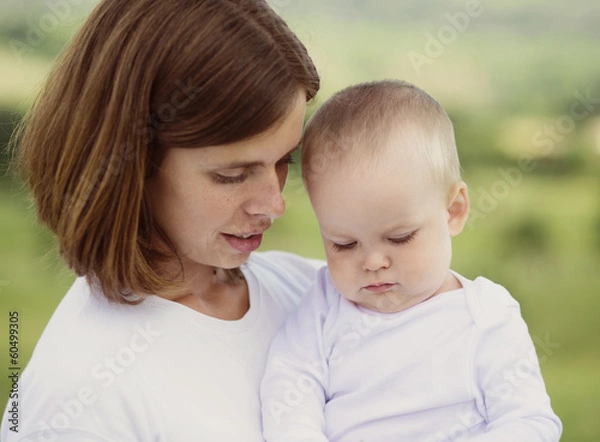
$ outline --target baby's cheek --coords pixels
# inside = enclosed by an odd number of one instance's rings
[[[449,237],[440,237],[438,241],[432,241],[429,247],[423,250],[414,262],[422,269],[429,275],[425,275],[431,282],[435,282],[445,277],[450,266],[451,256],[451,246]]]
[[[345,266],[343,261],[335,259],[331,259],[333,260],[328,261],[330,274],[335,287],[342,295],[347,296],[349,286],[351,286],[354,279],[347,263]]]

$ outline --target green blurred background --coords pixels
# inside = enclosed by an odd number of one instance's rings
[[[455,239],[453,268],[471,278],[482,274],[506,286],[520,303],[536,346],[552,404],[565,425],[563,442],[597,442],[600,438],[600,352],[596,339],[600,338],[600,32],[600,7],[597,0],[460,1],[336,0],[272,0],[272,4],[306,44],[322,75],[322,91],[309,112],[336,90],[353,83],[384,78],[403,78],[427,90],[442,103],[453,119],[464,172],[472,200],[471,219],[464,232]],[[48,319],[74,278],[56,257],[51,236],[37,225],[26,194],[12,176],[3,173],[0,182],[0,316],[0,371],[0,399],[8,393],[8,312],[20,311],[21,350],[20,363],[25,365]],[[0,138],[2,171],[9,160],[4,147],[15,124],[33,100],[50,64],[96,2],[60,0],[34,1],[2,0],[0,7]],[[282,249],[313,257],[324,257],[317,226],[296,170],[292,169],[285,193],[289,208],[268,234],[261,249]]]

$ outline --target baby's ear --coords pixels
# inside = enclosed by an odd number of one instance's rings
[[[452,189],[450,193],[447,206],[448,214],[448,224],[450,235],[455,236],[459,234],[463,229],[467,220],[470,206],[467,185],[463,182],[458,182]]]

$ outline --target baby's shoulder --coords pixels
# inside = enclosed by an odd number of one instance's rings
[[[482,276],[479,276],[473,280],[461,279],[464,288],[468,306],[475,321],[481,325],[492,325],[504,321],[508,317],[515,314],[520,315],[520,306],[516,299],[512,297],[508,290],[504,287]]]

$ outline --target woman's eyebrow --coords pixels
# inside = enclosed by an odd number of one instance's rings
[[[263,166],[266,164],[262,161],[240,161],[238,162],[229,163],[215,166],[215,168],[223,169],[227,169],[248,168],[258,166]],[[300,143],[299,143],[280,158],[278,161],[286,157],[294,154],[300,147]]]

